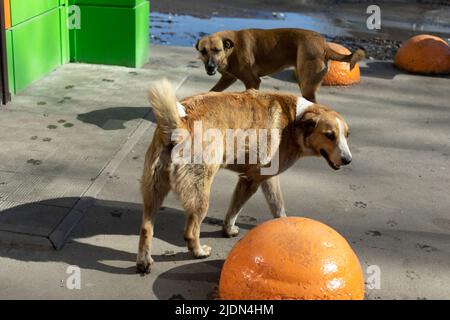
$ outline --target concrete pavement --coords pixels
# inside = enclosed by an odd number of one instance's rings
[[[144,277],[135,274],[134,266],[141,212],[139,185],[144,155],[154,129],[153,119],[146,100],[146,91],[151,81],[167,76],[177,87],[180,98],[208,90],[218,78],[206,76],[194,50],[187,48],[151,46],[152,61],[142,69],[72,64],[64,66],[15,97],[10,105],[0,110],[1,153],[0,160],[0,298],[80,298],[206,299],[214,296],[222,263],[237,239],[222,239],[220,226],[237,178],[233,173],[221,171],[214,182],[209,217],[202,226],[202,240],[213,247],[212,256],[205,260],[193,260],[185,248],[182,235],[184,215],[178,202],[170,195],[158,217],[153,251],[156,263],[151,274]],[[450,101],[450,77],[426,77],[406,74],[394,69],[389,62],[367,61],[361,65],[362,83],[356,86],[343,88],[322,87],[318,100],[340,111],[352,128],[350,144],[354,157],[352,164],[338,172],[331,170],[323,159],[304,159],[281,176],[288,214],[309,217],[326,223],[344,235],[359,257],[364,270],[374,265],[380,269],[380,289],[367,290],[367,299],[450,299],[450,197]],[[271,217],[263,197],[259,191],[245,207],[238,221],[242,235],[254,226]],[[300,93],[290,71],[263,79],[262,89]],[[81,270],[81,290],[67,289],[67,266],[78,266]],[[66,245],[57,251],[52,248],[62,244],[67,235]],[[242,90],[241,83],[232,88]]]

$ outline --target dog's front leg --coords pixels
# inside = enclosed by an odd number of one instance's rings
[[[247,90],[250,89],[254,89],[259,90],[261,82],[261,80],[258,75],[254,72],[252,68],[245,68],[241,73],[240,77],[239,79],[244,83]]]
[[[273,176],[261,184],[262,190],[270,208],[272,214],[274,218],[286,217],[285,207],[284,206],[284,202],[281,190],[280,181],[279,176]]]
[[[239,232],[239,228],[235,224],[237,218],[239,214],[242,207],[245,203],[257,190],[260,184],[242,177],[241,177],[234,191],[230,205],[225,219],[223,228],[223,232],[226,237],[233,237],[237,236]]]
[[[223,91],[229,87],[238,80],[237,79],[237,78],[229,74],[223,74],[219,81],[218,82],[210,91],[216,92],[220,92]]]

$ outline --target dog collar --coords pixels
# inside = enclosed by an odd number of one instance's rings
[[[184,106],[179,102],[177,102],[177,109],[180,117],[182,118],[187,116],[186,110]]]
[[[302,115],[306,110],[308,108],[314,104],[314,103],[302,97],[298,97],[296,107],[296,115],[297,117],[302,116]]]

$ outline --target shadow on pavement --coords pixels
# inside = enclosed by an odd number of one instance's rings
[[[216,297],[218,282],[224,261],[225,260],[209,260],[205,261],[189,264],[173,268],[163,273],[157,277],[153,285],[153,292],[157,295],[158,299],[166,300],[169,299],[177,300],[192,299],[210,299]],[[177,293],[173,293],[175,287],[178,292]]]
[[[105,130],[116,130],[125,129],[125,123],[129,121],[140,119],[144,118],[152,122],[156,122],[150,107],[112,107],[110,108],[103,109],[92,111],[87,113],[79,114],[77,117],[77,119],[85,123],[92,124],[97,126]]]
[[[368,77],[392,80],[397,74],[410,74],[407,72],[396,68],[392,61],[368,61],[365,66],[360,66],[361,76]],[[293,69],[287,69],[269,76],[270,77],[278,80],[287,82],[292,83],[297,83],[294,73]],[[450,76],[440,75],[427,75],[427,77],[438,78],[447,78]]]
[[[379,78],[384,79],[393,79],[397,74],[402,74],[419,75],[415,73],[410,73],[406,71],[400,69],[396,67],[392,61],[368,61],[366,67],[361,67],[361,74],[362,76]],[[438,74],[434,75],[422,75],[431,78],[450,78],[448,75],[442,75]]]
[[[269,77],[282,81],[293,83],[297,83],[296,77],[295,77],[293,69],[287,69],[280,72],[270,75],[269,76]]]
[[[404,73],[404,72],[394,66],[393,62],[389,61],[370,61],[364,66],[360,67],[361,72],[361,76],[368,77],[378,78],[383,79],[393,79],[396,75]]]
[[[372,62],[367,62],[367,66],[361,66],[361,75],[367,77],[372,77],[384,79],[392,79],[398,74],[405,73],[394,66],[392,62],[384,61],[374,61]],[[294,69],[287,69],[269,76],[270,77],[278,80],[287,82],[292,83],[297,83],[294,73]]]
[[[141,204],[114,201],[96,200],[95,205],[88,210],[83,219],[76,228],[71,238],[61,250],[50,250],[19,243],[4,243],[0,238],[0,256],[22,261],[45,262],[60,262],[78,266],[83,269],[91,269],[109,273],[124,274],[135,274],[135,263],[138,244],[138,238],[141,222]],[[154,262],[181,261],[195,260],[185,247],[183,236],[185,221],[185,212],[172,208],[162,207],[157,217],[154,238],[182,248],[179,252],[171,254],[152,254]],[[0,212],[0,231],[4,220],[11,224],[22,224],[24,219],[28,219],[38,205],[50,208],[61,203],[62,200],[77,202],[79,198],[58,198],[25,204],[10,208]],[[98,237],[103,244],[101,237],[107,235],[136,236],[135,252],[124,251],[119,249],[122,245],[113,243],[108,247],[93,244],[92,237]],[[205,239],[210,238],[222,238],[221,231],[215,232],[202,232],[201,237]],[[203,223],[220,227],[222,220],[213,218],[206,218]],[[249,229],[256,226],[252,224],[236,223],[240,228]],[[104,261],[114,261],[114,265],[104,263]],[[40,215],[40,211],[35,213]]]

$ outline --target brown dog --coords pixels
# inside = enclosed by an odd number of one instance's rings
[[[366,55],[361,48],[349,55],[343,55],[331,49],[324,38],[319,34],[313,31],[298,29],[275,29],[269,30],[253,29],[236,31],[223,31],[201,38],[197,43],[196,48],[200,53],[200,57],[204,63],[208,75],[214,75],[218,70],[223,76],[210,91],[223,91],[231,85],[238,79],[244,83],[247,89],[259,89],[261,81],[260,77],[275,73],[291,66],[296,68],[299,84],[303,97],[316,103],[316,95],[323,80],[328,71],[328,64],[329,60],[341,61],[350,63],[350,70]]]
[[[267,93],[251,90],[240,93],[210,93],[193,96],[178,102],[174,90],[168,81],[163,81],[155,84],[150,90],[149,97],[158,124],[151,144],[146,155],[141,187],[144,205],[136,269],[140,272],[149,272],[151,263],[151,246],[155,216],[168,192],[172,190],[179,198],[187,215],[187,220],[184,236],[188,247],[197,259],[210,256],[211,248],[200,243],[200,226],[208,211],[210,190],[214,176],[221,167],[229,169],[239,174],[239,181],[234,192],[224,223],[223,230],[225,236],[230,237],[236,236],[239,231],[235,221],[242,207],[249,198],[261,187],[274,218],[286,216],[285,212],[278,174],[286,170],[301,157],[322,155],[333,169],[337,170],[343,165],[349,164],[352,158],[347,142],[348,126],[343,118],[337,113],[329,108],[289,94]],[[252,146],[251,134],[245,137],[240,149],[238,135],[233,135],[231,141],[238,140],[238,148],[233,144],[229,152],[227,142],[218,139],[211,150],[212,141],[206,138],[207,132],[214,133],[215,138],[226,133],[252,129],[258,132],[257,143]],[[182,148],[186,150],[194,150],[194,158],[190,154],[180,162],[177,156]],[[265,148],[267,152],[265,161],[262,157],[252,161],[255,150],[259,152]],[[195,149],[204,146],[204,151],[201,158],[197,160]],[[218,162],[206,161],[206,156],[216,154]],[[265,139],[259,139],[267,132],[270,147],[263,143]],[[196,131],[200,125],[205,133],[200,135]],[[199,144],[194,138],[198,136],[203,137]]]

